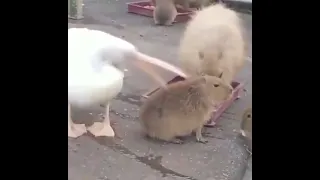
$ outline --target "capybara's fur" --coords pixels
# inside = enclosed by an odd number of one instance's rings
[[[244,64],[246,55],[245,51],[246,47],[244,37],[241,20],[238,16],[235,11],[229,9],[220,4],[216,4],[205,8],[194,15],[192,19],[188,24],[180,42],[179,59],[180,60],[184,71],[190,75],[198,75],[205,74],[213,76],[217,76],[223,72],[223,76],[222,79],[226,82],[231,83],[237,73],[240,71]]]
[[[168,26],[173,25],[173,23],[177,15],[177,10],[173,1],[174,0],[155,0],[155,7],[153,13],[154,23],[157,25],[161,25]]]
[[[176,137],[186,136],[196,131],[196,138],[198,142],[207,142],[202,136],[201,131],[203,126],[210,118],[214,104],[218,104],[231,97],[232,91],[232,87],[228,84],[222,81],[220,78],[212,76],[198,76],[196,77],[191,77],[185,80],[174,83],[168,85],[166,89],[161,89],[156,92],[147,99],[141,108],[140,113],[140,119],[142,123],[142,126],[149,137],[171,142],[177,142]]]

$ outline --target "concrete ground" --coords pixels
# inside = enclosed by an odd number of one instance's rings
[[[248,163],[246,171],[244,175],[243,180],[252,180],[252,156],[248,158]]]
[[[151,88],[156,86],[156,83],[143,73],[128,64],[124,67],[125,71],[125,82],[121,93],[111,102],[111,121],[115,122],[115,129],[119,137],[114,139],[106,138],[94,138],[88,134],[77,139],[68,139],[68,180],[75,180],[173,180],[240,180],[244,176],[247,165],[248,153],[243,144],[243,139],[238,137],[239,123],[243,110],[251,103],[252,81],[252,65],[249,60],[236,79],[245,83],[247,95],[236,101],[221,117],[216,127],[207,129],[217,138],[210,138],[207,144],[196,143],[193,136],[184,145],[167,144],[146,139],[141,131],[138,120],[138,113],[142,100],[141,95]],[[151,18],[126,13],[126,0],[84,0],[84,19],[79,21],[69,20],[68,27],[84,27],[101,30],[130,41],[143,52],[167,61],[178,66],[177,55],[178,42],[185,24],[177,24],[172,27],[155,27]],[[83,122],[89,125],[95,120],[101,120],[104,107],[97,107],[89,110],[73,109],[73,120],[78,123]],[[248,39],[251,45],[251,16],[242,14],[247,29]],[[159,70],[167,80],[173,78],[173,74]],[[247,55],[251,57],[251,46]]]

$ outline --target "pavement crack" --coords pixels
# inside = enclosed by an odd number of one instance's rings
[[[161,164],[162,156],[155,156],[151,155],[145,156],[139,156],[132,152],[128,149],[120,144],[114,144],[113,149],[120,152],[120,153],[124,155],[128,155],[134,157],[137,161],[146,165],[152,169],[157,171],[161,173],[163,177],[165,177],[169,175],[179,177],[185,178],[191,180],[197,180],[197,179],[190,176],[184,175],[182,174],[172,170],[165,167]]]
[[[127,148],[122,145],[115,142],[114,139],[110,138],[102,137],[95,137],[92,135],[88,135],[89,137],[101,145],[106,146],[110,148],[116,152],[118,152],[123,155],[146,165],[152,169],[162,174],[162,177],[166,177],[169,175],[176,177],[180,177],[185,178],[189,180],[198,180],[196,178],[182,174],[172,170],[165,167],[161,164],[162,156],[155,156],[151,154],[152,155],[144,156],[139,156],[136,154],[132,152]]]

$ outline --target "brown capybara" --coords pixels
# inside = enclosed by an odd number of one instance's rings
[[[142,126],[149,137],[175,143],[180,143],[183,141],[176,138],[191,134],[192,132],[196,132],[196,138],[198,142],[204,143],[208,141],[202,137],[202,127],[211,117],[213,105],[221,103],[231,97],[233,88],[218,77],[210,76],[198,76],[196,77],[191,77],[185,80],[170,84],[165,89],[163,88],[158,90],[145,101],[140,110],[140,118]]]

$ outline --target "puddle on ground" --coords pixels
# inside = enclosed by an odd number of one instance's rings
[[[95,137],[90,134],[85,135],[88,136],[95,141],[101,145],[106,146],[112,149],[117,152],[119,152],[124,155],[129,156],[157,171],[161,173],[163,178],[169,175],[179,177],[185,178],[191,180],[197,180],[197,179],[192,177],[181,174],[165,167],[161,164],[162,156],[155,156],[151,154],[152,155],[144,156],[139,156],[132,152],[127,148],[115,142],[114,138],[102,137]]]

